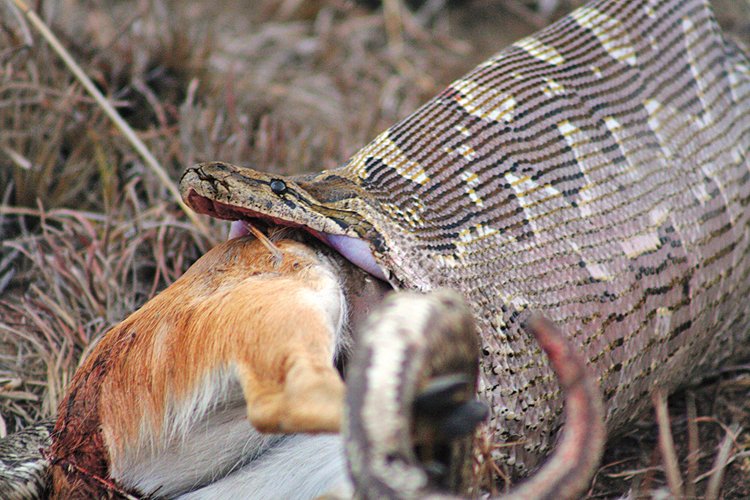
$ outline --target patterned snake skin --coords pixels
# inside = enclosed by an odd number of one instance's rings
[[[24,500],[42,498],[47,490],[47,486],[49,462],[42,454],[40,450],[48,445],[54,425],[53,421],[44,421],[28,427],[18,432],[0,440],[0,498],[7,500]]]
[[[706,1],[697,0],[609,0],[590,3],[534,36],[519,41],[457,81],[409,117],[387,130],[340,168],[312,175],[283,178],[219,162],[189,168],[182,179],[182,195],[196,210],[226,219],[259,218],[305,227],[335,246],[351,236],[367,242],[379,266],[395,286],[425,290],[446,286],[460,291],[470,302],[484,342],[479,392],[493,409],[492,424],[498,440],[525,444],[499,448],[499,458],[523,473],[549,451],[562,412],[560,389],[536,342],[518,324],[522,310],[535,311],[553,320],[582,350],[605,393],[608,429],[615,430],[649,404],[648,393],[655,387],[670,391],[718,366],[730,354],[748,354],[750,271],[750,63],[722,34]]]

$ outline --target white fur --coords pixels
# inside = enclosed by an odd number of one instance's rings
[[[235,472],[205,487],[179,497],[182,500],[213,499],[223,499],[232,500],[247,499],[270,500],[274,499],[307,500],[328,493],[351,497],[352,491],[347,474],[341,439],[338,435],[294,435],[286,436],[276,443],[261,456]]]
[[[171,412],[177,424],[170,425],[171,431],[162,438],[141,447],[128,449],[123,460],[112,464],[112,477],[126,488],[133,488],[145,494],[169,497],[185,494],[185,498],[206,498],[309,499],[330,491],[344,492],[348,496],[350,491],[341,441],[338,435],[304,435],[284,436],[259,434],[247,421],[245,402],[235,376],[230,381],[208,381],[202,386],[216,389],[202,391],[201,397],[191,399],[194,420],[186,418],[190,411],[187,405],[183,406],[183,415],[178,411]],[[217,389],[229,385],[228,389],[221,393]],[[207,392],[215,395],[211,402]]]
[[[331,351],[335,358],[339,353],[340,349],[345,342],[344,331],[347,321],[348,312],[346,299],[342,285],[336,275],[333,267],[326,258],[321,260],[325,264],[319,268],[324,277],[321,281],[321,289],[313,291],[307,288],[301,289],[298,294],[298,301],[309,303],[312,308],[320,308],[329,322],[328,326],[334,333],[331,339]]]
[[[278,437],[260,435],[247,421],[245,403],[239,384],[230,370],[223,370],[201,384],[201,389],[183,405],[171,405],[166,414],[173,419],[164,426],[161,436],[156,436],[144,422],[141,427],[141,439],[137,446],[129,446],[111,464],[111,476],[127,488],[134,488],[144,493],[168,496],[188,491],[225,475],[237,467],[257,457],[276,441]]]

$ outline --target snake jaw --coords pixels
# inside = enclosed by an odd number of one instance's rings
[[[372,251],[364,240],[347,236],[321,233],[305,228],[311,234],[335,250],[353,264],[373,276],[383,281],[388,281],[386,274],[376,261]],[[230,229],[228,237],[230,239],[250,234],[248,226],[251,223],[247,220],[236,220],[231,223]]]
[[[286,227],[294,227],[302,229],[332,248],[353,264],[379,279],[385,281],[389,281],[386,272],[377,261],[373,252],[366,240],[345,235],[317,231],[308,226],[299,224],[288,220],[274,217],[264,213],[215,201],[203,196],[192,190],[186,195],[186,202],[198,212],[215,217],[232,221],[228,237],[230,239],[250,234],[248,224],[265,226],[270,225]]]

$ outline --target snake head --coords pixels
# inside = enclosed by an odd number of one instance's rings
[[[371,212],[364,207],[366,198],[359,187],[349,180],[334,174],[321,173],[313,176],[299,176],[293,177],[274,175],[223,162],[207,162],[186,169],[180,181],[180,191],[184,201],[197,212],[218,218],[234,221],[229,237],[241,236],[247,233],[246,223],[261,226],[282,226],[300,228],[327,244],[351,262],[379,279],[389,281],[389,275],[382,261],[387,251],[382,235],[364,215]]]

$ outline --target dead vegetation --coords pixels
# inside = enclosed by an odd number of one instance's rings
[[[176,181],[185,166],[204,160],[219,159],[287,173],[334,167],[386,128],[492,52],[533,30],[543,14],[534,10],[535,2],[516,0],[477,0],[445,6],[442,0],[425,1],[407,9],[400,0],[386,0],[381,10],[343,0],[182,2],[161,0],[93,2],[61,0],[35,2],[37,10]],[[208,232],[198,230],[170,199],[168,192],[33,29],[6,4],[0,3],[0,428],[0,436],[52,413],[80,358],[102,333],[175,279],[201,254],[224,236],[226,225],[205,219]],[[671,423],[675,451],[660,437],[656,416],[646,415],[626,434],[611,443],[590,495],[594,497],[617,497],[631,489],[639,495],[661,497],[681,491],[689,497],[709,494],[719,485],[724,498],[750,498],[750,366],[731,367],[699,388],[673,396],[661,424]],[[743,42],[750,42],[750,6],[746,2],[716,1],[717,15]],[[578,2],[547,1],[559,11]]]

